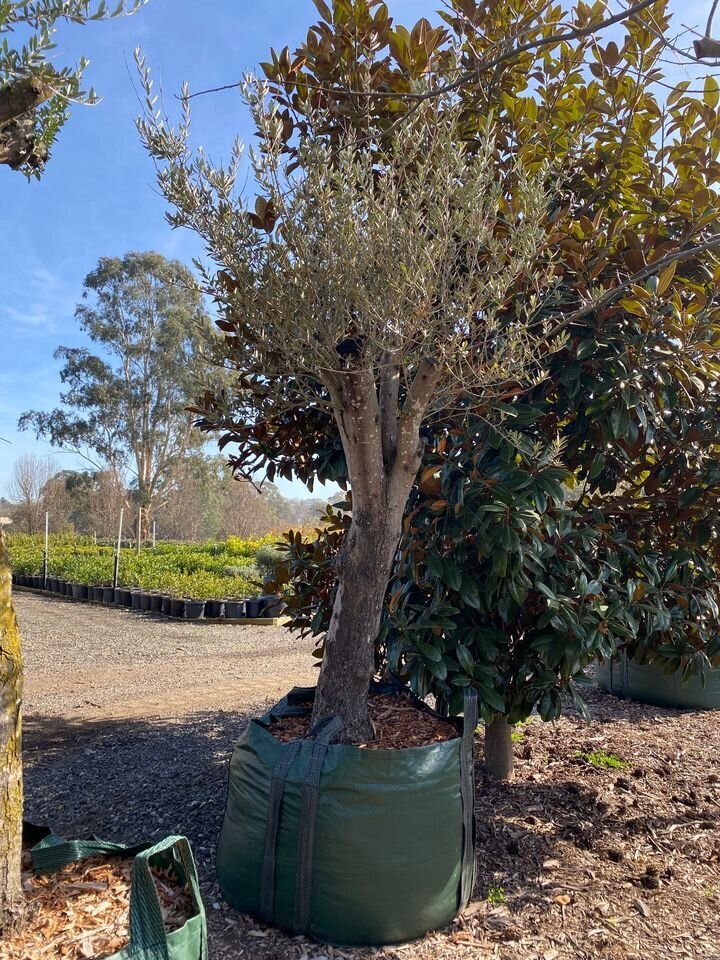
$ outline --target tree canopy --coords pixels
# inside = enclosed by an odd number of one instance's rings
[[[207,382],[209,364],[202,351],[210,335],[210,322],[192,274],[179,261],[170,261],[158,254],[132,252],[121,258],[101,258],[96,269],[84,279],[84,299],[75,312],[81,328],[98,348],[96,352],[86,347],[59,347],[55,355],[64,361],[60,376],[67,389],[61,394],[62,406],[48,412],[28,411],[20,419],[20,428],[31,428],[55,446],[77,451],[103,469],[111,468],[120,479],[129,473],[136,490],[138,502],[144,509],[160,504],[168,488],[172,469],[197,442],[186,408],[197,391]]]
[[[663,2],[626,22],[624,39],[602,43],[592,33],[571,43],[557,39],[505,62],[481,82],[459,86],[469,141],[490,114],[493,118],[498,165],[520,156],[529,170],[554,156],[567,173],[563,195],[552,209],[547,251],[556,284],[535,315],[556,315],[569,335],[564,347],[545,355],[546,375],[540,384],[508,383],[505,396],[478,403],[469,398],[424,423],[424,463],[411,499],[393,585],[387,596],[385,639],[377,651],[424,692],[431,690],[455,710],[465,683],[477,684],[486,714],[522,717],[537,704],[547,719],[558,714],[564,690],[578,696],[585,665],[624,642],[635,653],[693,673],[717,661],[717,530],[718,433],[715,401],[720,343],[717,308],[717,83],[709,76],[695,91],[687,80],[669,89],[662,72],[669,20]],[[526,30],[529,40],[553,36],[566,14],[543,4],[455,4],[441,13],[457,42],[419,22],[411,30],[393,26],[382,5],[354,4],[355,18],[343,17],[340,3],[313,28],[295,56],[284,50],[263,66],[282,110],[287,153],[310,105],[322,97],[335,103],[333,139],[350,124],[366,125],[368,115],[349,94],[358,59],[371,61],[377,92],[409,90],[415,62],[451,72],[460,58],[467,72],[490,57],[498,37]],[[238,469],[261,463],[343,482],[348,471],[333,423],[313,406],[297,406],[290,415],[268,416],[272,401],[265,397],[264,417],[223,421],[210,397],[203,420],[240,444]],[[349,521],[335,514],[314,545],[289,537],[289,560],[280,577],[294,581],[297,625],[321,636],[327,628],[336,594],[334,557],[341,548]],[[412,101],[372,99],[374,123],[390,129]],[[509,315],[527,314],[532,278],[521,277],[503,307]],[[578,8],[578,24],[594,22],[605,7]]]

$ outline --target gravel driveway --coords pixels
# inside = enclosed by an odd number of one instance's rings
[[[279,628],[185,623],[19,594],[17,605],[25,646],[27,676],[25,756],[28,818],[51,824],[67,837],[93,832],[108,839],[135,841],[181,832],[193,842],[208,912],[211,960],[361,960],[372,956],[395,960],[645,960],[720,960],[717,937],[720,902],[720,772],[717,713],[692,713],[631,704],[595,691],[588,695],[594,722],[589,725],[571,713],[555,724],[530,723],[517,732],[515,782],[497,785],[485,780],[478,765],[476,809],[478,844],[476,899],[454,924],[415,943],[379,950],[339,950],[281,934],[225,908],[215,884],[212,862],[225,799],[226,764],[233,744],[249,718],[293,685],[313,682],[311,643],[298,641]],[[621,758],[619,769],[597,768],[585,760],[595,750]]]

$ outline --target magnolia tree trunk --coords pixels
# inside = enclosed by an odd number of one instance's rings
[[[512,727],[505,717],[499,717],[485,725],[485,743],[484,752],[486,769],[492,778],[505,781],[512,779],[513,769]]]
[[[11,598],[11,570],[4,538],[0,530],[0,931],[9,926],[19,912],[22,901],[21,874],[22,811],[23,800],[22,779],[21,734],[22,660],[19,633]]]

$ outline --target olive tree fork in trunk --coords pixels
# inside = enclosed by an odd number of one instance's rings
[[[403,511],[422,457],[421,423],[433,410],[448,406],[459,394],[486,393],[529,372],[544,328],[496,321],[496,313],[521,273],[538,276],[538,293],[549,274],[542,258],[551,177],[545,169],[532,176],[518,164],[503,165],[504,177],[499,176],[491,130],[480,131],[472,145],[463,142],[461,108],[446,97],[431,101],[389,136],[361,144],[353,137],[332,145],[324,135],[325,117],[311,114],[289,166],[281,134],[283,121],[264,86],[248,80],[243,92],[260,136],[260,147],[251,153],[253,204],[236,187],[242,154],[238,145],[228,167],[215,167],[203,153],[191,151],[189,101],[185,97],[180,127],[174,128],[155,108],[149,71],[137,56],[147,96],[147,113],[139,122],[140,135],[156,163],[159,186],[172,207],[168,222],[197,231],[218,271],[202,275],[222,312],[223,358],[244,380],[249,372],[277,385],[278,397],[286,396],[289,381],[298,401],[324,404],[336,421],[347,462],[352,498],[352,523],[337,563],[338,587],[315,701],[314,720],[339,713],[348,740],[363,741],[373,736],[366,703],[384,597],[401,531]]]

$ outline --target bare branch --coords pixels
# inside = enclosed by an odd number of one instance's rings
[[[423,93],[387,91],[374,91],[316,85],[312,89],[329,93],[342,93],[362,98],[403,100],[414,101],[418,104],[454,91],[463,86],[479,79],[482,74],[529,51],[541,49],[546,46],[583,38],[602,31],[626,20],[661,0],[639,0],[624,11],[581,28],[573,28],[563,32],[549,35],[515,46],[522,33],[508,39],[508,43],[514,45],[502,54],[483,60],[470,71],[464,73],[452,82]],[[182,94],[178,98],[184,102],[198,97],[241,88],[242,81],[236,81],[195,92]],[[407,118],[405,113],[399,120]]]

